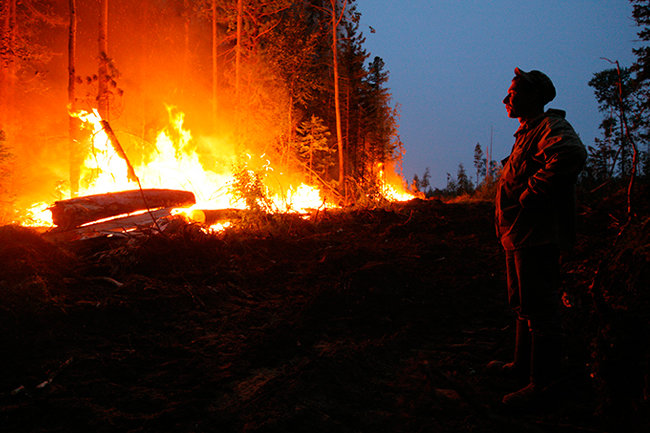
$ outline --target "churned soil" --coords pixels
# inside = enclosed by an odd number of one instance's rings
[[[602,275],[596,289],[609,281],[601,259],[611,248],[615,230],[607,213],[582,208],[577,249],[563,261],[563,317],[567,335],[566,372],[553,397],[529,409],[512,413],[501,408],[501,396],[520,387],[513,379],[498,377],[484,368],[490,360],[511,358],[514,332],[505,294],[504,260],[493,231],[493,205],[484,202],[446,203],[436,200],[415,200],[374,209],[319,212],[308,221],[296,216],[251,216],[238,227],[220,234],[206,234],[193,225],[180,223],[167,232],[54,245],[33,230],[14,226],[0,227],[0,431],[9,432],[504,432],[609,431],[623,421],[627,432],[648,427],[643,397],[629,397],[636,406],[608,404],[607,397],[626,398],[607,392],[606,381],[597,376],[607,363],[598,360],[598,342],[602,332],[591,289],[596,271]],[[647,244],[640,243],[635,254],[646,251],[632,268],[647,266]],[[648,222],[637,229],[647,237]],[[639,377],[647,379],[647,365]],[[636,280],[648,277],[637,272]]]

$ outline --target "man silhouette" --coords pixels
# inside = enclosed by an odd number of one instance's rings
[[[543,394],[558,377],[561,358],[561,331],[559,319],[559,265],[560,249],[568,246],[573,242],[575,210],[574,185],[586,158],[586,150],[573,128],[565,119],[565,111],[550,109],[544,112],[544,106],[555,97],[556,91],[552,81],[544,73],[535,70],[527,72],[515,67],[515,76],[503,101],[509,117],[518,119],[521,125],[514,135],[515,143],[510,154],[504,161],[497,189],[495,219],[497,235],[505,251],[509,303],[516,315],[516,337],[514,361],[507,363],[492,361],[488,367],[528,379],[528,385],[503,397],[503,403],[508,406],[522,405],[531,402]]]

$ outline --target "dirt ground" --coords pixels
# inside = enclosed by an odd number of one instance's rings
[[[68,245],[53,245],[28,228],[0,227],[0,432],[559,432],[647,431],[648,419],[640,415],[647,407],[604,413],[593,367],[593,302],[588,289],[603,255],[611,245],[612,230],[607,213],[582,213],[578,246],[563,262],[565,308],[563,314],[567,336],[566,376],[556,396],[534,409],[510,414],[499,407],[502,395],[518,388],[518,383],[489,374],[483,366],[492,359],[509,359],[514,332],[506,300],[503,258],[493,231],[492,207],[488,202],[447,204],[436,200],[417,200],[381,209],[321,212],[311,221],[286,216],[247,221],[248,228],[209,236],[190,225],[180,225],[172,233],[127,239],[104,239]]]

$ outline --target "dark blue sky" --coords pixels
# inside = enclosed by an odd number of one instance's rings
[[[587,146],[599,135],[598,126],[602,118],[588,82],[594,73],[612,67],[603,57],[618,61],[628,67],[634,59],[632,52],[638,29],[631,17],[631,4],[625,0],[357,0],[356,4],[362,15],[361,29],[366,37],[365,47],[370,53],[383,59],[390,74],[389,84],[394,102],[400,105],[400,134],[406,148],[403,166],[405,179],[410,180],[414,173],[422,174],[429,166],[433,186],[444,187],[448,171],[455,177],[459,163],[463,163],[474,181],[473,153],[476,143],[487,146],[493,129],[493,159],[501,160],[509,153],[519,121],[507,118],[502,102],[516,66],[526,70],[537,69],[546,73],[554,82],[558,95],[547,107],[566,109],[568,118]]]

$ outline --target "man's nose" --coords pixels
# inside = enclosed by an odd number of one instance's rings
[[[511,95],[506,95],[502,102],[505,104],[507,104],[509,101],[509,96]]]

